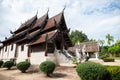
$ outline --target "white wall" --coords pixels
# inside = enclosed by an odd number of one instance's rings
[[[6,46],[4,46],[3,51],[3,60],[8,60],[9,51],[10,45]],[[7,51],[6,49],[7,46]],[[5,52],[5,50],[6,50],[6,51]]]
[[[16,57],[14,57],[15,55],[16,44],[13,44],[13,50],[11,50],[12,45],[9,46],[9,50],[8,59],[11,59],[12,57],[12,59]]]
[[[57,58],[56,58],[54,53],[48,53],[46,57],[46,61],[51,61],[55,63],[56,65],[57,63]]]
[[[0,60],[3,59],[3,52],[4,48],[1,48],[0,53]]]
[[[18,53],[17,51],[18,55],[16,63],[17,62],[18,63],[22,61],[24,61],[29,58],[27,56],[28,51],[28,47],[26,43],[24,46],[24,51],[21,51],[21,45],[18,46]]]
[[[56,60],[58,65],[65,64],[72,64],[70,60],[64,55],[61,53],[60,54],[58,50],[55,54],[57,60]]]
[[[2,48],[0,56],[0,59],[3,59],[4,61],[9,60],[12,58],[14,58],[16,46],[16,44],[13,44],[13,50],[11,50],[12,44],[11,45],[5,46]],[[7,50],[5,52],[5,50],[7,46]]]
[[[30,60],[31,64],[35,65],[39,65],[41,62],[46,61],[45,51],[40,51],[42,52],[32,52],[31,55]]]

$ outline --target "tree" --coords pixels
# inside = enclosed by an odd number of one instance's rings
[[[117,40],[115,44],[112,46],[108,48],[108,52],[111,52],[109,53],[114,54],[118,56],[120,55],[119,52],[120,54],[120,40]]]
[[[116,45],[120,46],[120,39],[118,39],[115,44]]]
[[[105,42],[104,40],[99,40],[99,44],[101,45],[101,52],[103,52],[104,48],[103,50],[103,46]]]
[[[89,41],[93,42],[97,42],[96,39],[90,39]]]
[[[111,42],[114,42],[114,37],[109,34],[107,34],[106,37],[108,46],[112,45],[111,44]]]
[[[99,42],[101,46],[102,48],[105,42],[104,40],[99,40]]]
[[[70,38],[73,43],[84,42],[89,41],[89,40],[86,34],[81,31],[75,30],[76,31],[72,31],[70,35]]]
[[[116,45],[114,45],[108,48],[108,52],[110,52],[112,54],[116,54],[120,52],[120,46]]]

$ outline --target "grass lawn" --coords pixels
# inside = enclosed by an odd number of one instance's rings
[[[113,57],[117,60],[120,60],[120,57]]]

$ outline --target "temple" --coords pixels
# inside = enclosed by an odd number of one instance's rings
[[[37,65],[44,61],[48,60],[53,61],[57,64],[59,65],[62,63],[67,63],[69,62],[69,58],[72,57],[70,54],[68,54],[66,50],[70,47],[72,47],[73,46],[69,38],[68,34],[70,30],[69,28],[68,30],[65,20],[64,15],[64,11],[63,11],[58,14],[50,18],[49,19],[48,12],[43,15],[43,16],[39,18],[38,19],[37,14],[30,19],[25,22],[26,23],[21,24],[21,26],[15,31],[14,32],[10,31],[10,32],[12,35],[11,37],[7,38],[3,41],[0,42],[4,45],[0,47],[0,59],[4,60],[4,61],[12,59],[15,63],[17,63],[23,61],[30,61],[31,64],[33,64]]]

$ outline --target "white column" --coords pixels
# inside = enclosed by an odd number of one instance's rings
[[[98,52],[95,53],[96,58],[97,60],[99,55]]]

